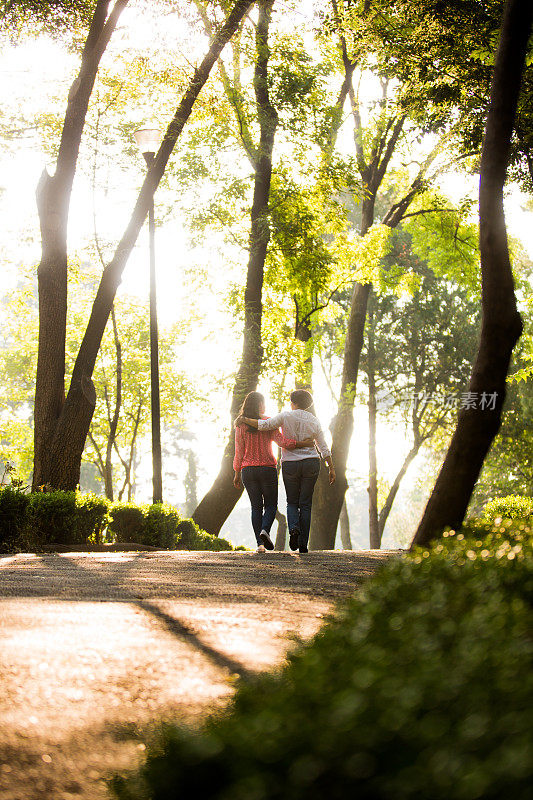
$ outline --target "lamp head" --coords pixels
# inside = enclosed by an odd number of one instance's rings
[[[158,129],[146,128],[142,128],[135,131],[133,135],[140,152],[141,152],[148,164],[151,163],[155,154],[159,148],[161,140],[161,131]]]

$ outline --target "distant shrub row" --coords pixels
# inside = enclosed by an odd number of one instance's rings
[[[212,536],[201,530],[192,519],[183,519],[174,508],[166,504],[142,505],[131,503],[115,503],[110,505],[108,530],[116,542],[130,543],[134,542],[168,549],[232,551],[233,547],[226,539]]]
[[[232,545],[227,540],[211,536],[203,531],[190,519],[183,519],[174,508],[166,504],[148,505],[137,505],[133,503],[112,503],[105,498],[97,495],[58,491],[27,494],[13,487],[0,487],[0,553],[16,550],[37,550],[42,546],[54,544],[77,545],[93,545],[105,543],[132,543],[152,546],[163,549],[210,550],[233,550]]]
[[[294,649],[282,671],[240,684],[230,709],[211,718],[198,730],[166,725],[157,742],[148,746],[146,763],[139,773],[113,779],[112,788],[119,800],[184,800],[192,796],[213,800],[341,800],[354,797],[375,800],[530,800],[533,781],[533,642],[532,638],[533,564],[532,526],[525,519],[514,519],[493,525],[473,523],[460,534],[449,532],[431,548],[391,560],[350,599],[310,643]]]

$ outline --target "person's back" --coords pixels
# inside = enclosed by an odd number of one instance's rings
[[[321,456],[325,458],[331,454],[326,442],[320,423],[316,416],[305,409],[296,408],[281,412],[268,420],[277,423],[275,427],[281,427],[284,436],[288,439],[300,440],[310,438],[315,440]],[[307,458],[317,458],[317,452],[314,446],[296,448],[292,450],[282,449],[281,461],[300,460]],[[259,430],[264,430],[262,424]]]
[[[299,553],[307,553],[310,525],[313,490],[320,471],[320,460],[316,447],[300,447],[290,451],[282,448],[282,473],[287,495],[287,517],[289,529],[289,545],[292,550],[299,549]],[[236,424],[248,423],[262,431],[281,427],[283,435],[287,438],[299,440],[306,438],[312,438],[329,468],[329,480],[331,485],[335,480],[335,473],[330,450],[326,442],[320,423],[314,414],[307,410],[314,403],[311,394],[305,390],[295,390],[291,395],[291,410],[284,411],[266,420],[252,420],[243,416],[236,420]]]

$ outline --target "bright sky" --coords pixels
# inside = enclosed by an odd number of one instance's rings
[[[187,233],[179,219],[171,218],[158,226],[156,245],[160,325],[166,326],[184,317],[191,306],[204,317],[204,326],[181,356],[180,367],[200,382],[209,371],[226,380],[234,372],[241,345],[229,328],[230,319],[226,310],[220,307],[220,294],[229,280],[243,281],[243,267],[222,259],[219,241],[207,241],[203,247],[191,248],[187,242]],[[0,159],[0,211],[3,220],[4,270],[4,290],[16,284],[20,269],[35,266],[39,258],[38,222],[34,199],[35,187],[43,168],[52,159],[40,148],[38,136],[31,132],[15,141]],[[76,68],[77,59],[46,41],[37,40],[14,49],[7,49],[0,57],[0,70],[3,85],[10,87],[9,109],[23,108],[26,114],[34,117],[55,110],[51,105],[62,79]],[[127,173],[111,174],[109,193],[99,200],[98,225],[116,241],[127,220],[143,175],[144,163],[140,155]],[[212,419],[191,421],[190,426],[197,436],[199,450],[202,455],[199,494],[209,487],[219,465],[228,417],[226,391],[221,387],[214,398],[215,413]],[[72,246],[90,236],[92,225],[92,195],[88,178],[79,174],[75,185],[70,219],[69,238]],[[380,469],[388,480],[396,473],[409,446],[402,431],[379,425],[378,441]],[[521,240],[533,259],[533,235],[532,214],[525,206],[525,196],[513,188],[506,201],[508,227],[511,234]],[[148,264],[147,237],[144,231],[127,266],[120,291],[144,297],[148,296]],[[366,415],[364,408],[357,415],[349,466],[354,473],[364,476],[367,469],[367,438]],[[439,187],[453,199],[477,195],[477,180],[458,175],[447,175]],[[318,365],[315,370],[316,407],[325,428],[336,411]],[[169,27],[167,20],[158,40],[163,51],[165,43],[179,41],[178,50],[185,52],[190,41],[183,27]],[[124,18],[118,38],[113,47],[119,49],[121,39],[127,39],[136,14],[133,8]],[[149,49],[154,37],[146,25],[136,25],[135,38]],[[191,287],[189,270],[208,266],[208,281]],[[406,480],[403,492],[417,479],[417,472],[414,468]],[[151,111],[145,108],[136,111],[141,126]],[[257,387],[268,397],[270,388],[264,384]],[[352,138],[346,125],[342,136]],[[191,61],[201,50],[187,55]],[[276,411],[271,402],[269,410]]]

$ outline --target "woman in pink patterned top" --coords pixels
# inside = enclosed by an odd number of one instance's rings
[[[278,478],[276,467],[277,462],[272,446],[274,442],[284,449],[292,449],[309,445],[309,439],[303,442],[285,438],[279,429],[261,431],[243,424],[235,429],[234,485],[238,488],[246,488],[251,504],[251,515],[252,525],[258,546],[258,552],[265,552],[265,548],[272,550],[274,546],[269,534],[275,518],[277,508]],[[265,399],[259,392],[249,392],[238,415],[253,419],[265,419]]]

